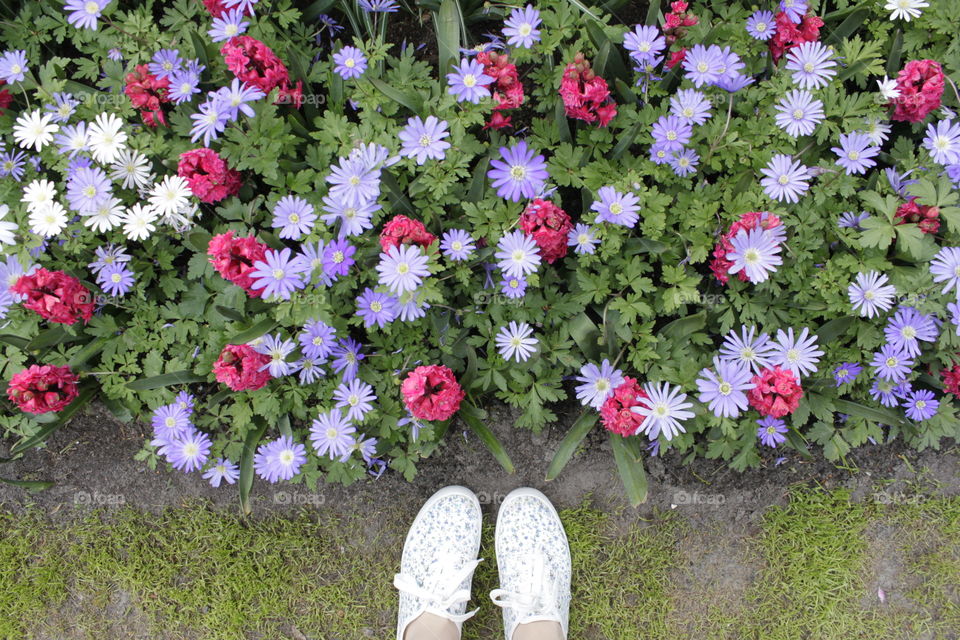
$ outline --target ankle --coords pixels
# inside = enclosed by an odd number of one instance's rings
[[[518,625],[513,635],[512,640],[565,640],[560,623],[551,621],[540,621],[528,623]]]
[[[460,640],[460,634],[456,626],[451,620],[429,613],[424,613],[409,624],[405,631],[403,640]]]

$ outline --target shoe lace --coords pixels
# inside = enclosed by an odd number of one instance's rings
[[[450,619],[455,622],[461,623],[475,615],[478,609],[464,614],[452,614],[448,610],[471,599],[470,588],[460,588],[461,584],[471,575],[482,559],[474,559],[459,566],[459,559],[452,555],[442,555],[431,564],[421,583],[409,574],[399,573],[394,576],[394,586],[401,592],[423,601],[426,605],[427,610]]]
[[[502,608],[511,609],[517,612],[519,621],[534,615],[560,619],[560,613],[557,605],[559,586],[557,579],[547,570],[545,553],[542,549],[533,555],[531,562],[527,563],[521,573],[517,591],[509,591],[502,589],[496,589],[490,592],[491,599],[494,604]]]

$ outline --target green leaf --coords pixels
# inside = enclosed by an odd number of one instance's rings
[[[659,332],[668,337],[676,339],[684,338],[703,329],[706,323],[706,312],[702,312],[675,320],[664,326]]]
[[[596,423],[599,415],[593,411],[585,411],[573,424],[561,442],[548,468],[545,479],[550,482],[557,477],[569,461],[580,444]]]
[[[381,183],[387,190],[390,200],[391,208],[395,209],[399,208],[404,213],[410,215],[417,215],[417,211],[397,182],[395,178],[391,173],[385,171],[381,173]]]
[[[190,33],[190,38],[194,48],[194,52],[200,63],[200,64],[209,69],[210,67],[205,42],[201,36],[195,31],[191,30]]]
[[[6,484],[23,488],[32,493],[45,490],[55,485],[55,483],[51,481],[33,481],[17,480],[0,477],[0,481]]]
[[[273,330],[277,325],[276,321],[270,318],[267,318],[258,322],[247,329],[236,334],[226,343],[236,345],[245,344],[255,339],[263,336]]]
[[[887,409],[867,406],[847,400],[838,399],[833,401],[836,411],[847,414],[864,418],[872,421],[890,425],[902,425],[906,423],[901,416],[897,413]]]
[[[852,316],[845,316],[838,318],[832,319],[821,326],[816,332],[820,344],[833,343],[839,336],[847,334],[849,328],[855,320]]]
[[[594,322],[584,313],[580,313],[568,322],[568,329],[571,337],[586,357],[592,361],[600,360],[600,348],[598,342],[600,335],[600,331]]]
[[[390,99],[404,106],[415,114],[420,114],[423,108],[423,98],[418,94],[409,94],[401,91],[391,86],[379,79],[370,77],[369,80],[380,92]]]
[[[894,78],[900,68],[900,64],[903,41],[903,30],[898,27],[892,39],[891,46],[887,57],[886,74]]]
[[[236,321],[242,321],[246,319],[245,315],[231,308],[220,305],[215,305],[215,310],[227,320]]]
[[[456,63],[459,59],[461,27],[463,21],[459,0],[442,0],[439,11],[434,14],[435,26],[437,36],[439,69],[443,70]]]
[[[619,47],[615,46],[598,23],[588,22],[586,26],[589,37],[599,51],[595,59],[602,58],[603,69],[597,73],[609,80],[620,79],[626,82],[631,79],[626,65],[619,51]]]
[[[483,196],[487,182],[486,174],[490,161],[490,157],[484,157],[479,160],[473,174],[471,184],[466,199],[469,202],[478,202]]]
[[[474,406],[464,402],[458,414],[459,416],[483,443],[507,473],[515,473],[515,468],[508,454],[494,434],[490,430],[481,420],[482,412]]]
[[[633,438],[627,439],[615,433],[610,433],[610,439],[617,468],[626,491],[628,499],[632,507],[636,507],[647,500],[647,480],[641,457]]]
[[[254,420],[255,427],[249,431],[245,437],[239,464],[240,474],[238,482],[241,510],[243,515],[249,515],[252,511],[250,506],[249,497],[254,475],[253,466],[253,460],[257,447],[267,428],[266,422],[257,416]]]
[[[30,343],[29,339],[9,334],[0,334],[0,341],[11,345],[22,350],[27,350]]]
[[[19,442],[10,449],[9,454],[14,456],[35,447],[43,442],[54,432],[65,424],[82,408],[92,399],[97,390],[97,386],[90,384],[81,389],[76,398],[66,407],[57,414],[54,421],[45,425],[33,435]]]
[[[860,245],[865,248],[869,248],[874,247],[883,250],[887,248],[895,236],[896,232],[893,225],[886,220],[877,216],[871,216],[860,223],[864,229],[859,239]]]
[[[630,147],[643,126],[641,122],[638,121],[629,129],[622,133],[619,140],[616,145],[611,151],[608,157],[611,160],[618,160]]]
[[[206,376],[201,376],[187,370],[184,370],[135,380],[127,383],[126,387],[131,390],[136,391],[144,391],[157,389],[175,385],[196,383],[206,381]]]
[[[63,325],[59,324],[55,326],[40,332],[27,346],[27,350],[32,351],[37,351],[67,341],[63,339],[69,335]]]
[[[839,26],[832,30],[823,42],[827,45],[836,45],[860,28],[871,13],[871,9],[866,7],[860,7],[846,18]]]
[[[560,141],[567,143],[572,143],[572,137],[564,105],[563,105],[562,101],[557,101],[555,108],[554,119]]]

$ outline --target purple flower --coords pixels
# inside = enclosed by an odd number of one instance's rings
[[[195,121],[191,131],[191,141],[196,142],[202,138],[204,146],[209,147],[210,141],[218,138],[219,134],[224,131],[228,120],[228,116],[220,100],[209,100],[199,105],[199,112],[191,115],[190,118]]]
[[[313,358],[303,357],[295,362],[294,366],[299,370],[298,375],[298,381],[301,386],[312,384],[325,375],[325,370],[321,367],[322,361]]]
[[[777,126],[784,130],[792,137],[797,137],[801,135],[810,135],[815,131],[816,127],[824,118],[823,103],[813,97],[809,91],[795,89],[788,92],[775,107],[777,114],[775,118]]]
[[[832,77],[836,75],[836,69],[837,63],[832,59],[834,51],[817,41],[801,43],[790,49],[786,55],[787,61],[785,68],[793,72],[793,82],[804,89],[819,88],[826,87]]]
[[[162,49],[155,53],[151,61],[148,65],[149,72],[159,79],[166,78],[181,68],[183,61],[180,57],[177,49]]]
[[[332,286],[333,280],[323,271],[323,253],[326,246],[324,240],[311,243],[305,243],[300,246],[300,251],[294,258],[299,264],[302,269],[304,278],[307,283],[313,283],[315,287],[328,286]]]
[[[862,317],[871,318],[889,310],[893,303],[893,296],[897,294],[895,287],[887,284],[888,280],[887,276],[876,271],[872,271],[865,273],[858,273],[854,283],[850,284],[848,288],[848,296],[854,310]]]
[[[725,62],[723,52],[718,46],[712,45],[705,47],[701,44],[696,44],[687,53],[682,64],[688,78],[698,88],[705,84],[712,84],[720,79],[724,72],[724,66]]]
[[[396,12],[398,9],[398,5],[395,0],[358,0],[359,6],[365,11],[371,13],[379,13]]]
[[[669,153],[663,146],[656,144],[650,146],[649,152],[651,161],[658,165],[669,163]]]
[[[663,115],[653,125],[651,133],[657,145],[667,151],[678,151],[684,147],[690,141],[692,134],[692,125],[677,117],[672,115]]]
[[[192,99],[194,95],[200,93],[199,85],[200,79],[199,74],[185,69],[172,73],[169,78],[169,97],[173,100],[175,104],[181,104]]]
[[[714,362],[715,372],[708,368],[702,369],[696,382],[700,393],[699,398],[700,402],[707,403],[710,410],[718,417],[735,418],[749,406],[745,391],[751,389],[755,386],[751,381],[752,373],[749,369],[732,360],[725,360],[715,357]]]
[[[370,328],[375,324],[381,329],[386,325],[396,319],[398,311],[396,299],[388,294],[376,292],[367,287],[362,294],[356,298],[357,310],[356,314],[363,319],[365,327]]]
[[[576,389],[576,396],[583,405],[592,407],[599,410],[608,397],[624,382],[622,372],[612,366],[608,360],[604,359],[599,367],[593,363],[589,363],[581,368],[580,373],[575,379],[581,383]]]
[[[526,278],[520,277],[510,277],[502,279],[500,283],[501,287],[501,292],[507,297],[511,299],[518,299],[524,297],[527,284]]]
[[[363,75],[367,67],[367,59],[364,54],[360,49],[350,46],[345,46],[337,52],[333,54],[334,70],[340,77],[346,80],[358,78]]]
[[[906,179],[914,170],[909,170],[900,175],[893,167],[886,167],[884,171],[890,185],[895,192],[902,197],[906,197],[906,188],[912,184],[916,184],[918,180]]]
[[[344,237],[329,243],[324,250],[322,255],[324,273],[333,280],[348,273],[350,268],[355,262],[352,256],[356,253],[356,248],[348,242]]]
[[[223,112],[228,120],[236,122],[241,112],[248,117],[254,117],[255,113],[251,106],[247,103],[259,100],[265,97],[264,91],[255,86],[247,84],[234,77],[229,86],[222,87],[215,92],[210,94],[211,99],[218,102],[218,109]]]
[[[856,132],[840,136],[840,147],[834,147],[830,149],[839,156],[836,164],[844,168],[847,175],[862,174],[870,167],[876,166],[876,161],[871,159],[880,153],[880,147],[872,145],[870,138],[862,133]]]
[[[447,74],[448,88],[448,93],[455,96],[458,102],[464,102],[479,103],[481,99],[490,96],[490,92],[487,86],[495,80],[484,73],[484,65],[476,60],[470,60],[463,58],[459,66],[454,65],[454,71]]]
[[[838,223],[838,228],[850,228],[860,232],[864,229],[860,224],[871,216],[865,211],[858,214],[853,212],[845,212],[841,214]]]
[[[929,123],[927,130],[927,135],[923,141],[924,146],[930,153],[933,160],[942,165],[951,165],[960,163],[960,123],[952,120],[942,120],[935,124]]]
[[[208,480],[211,486],[215,488],[219,487],[222,481],[226,481],[229,484],[235,484],[239,477],[239,469],[238,465],[225,458],[220,458],[202,474],[203,478]]]
[[[279,238],[298,240],[305,234],[309,234],[313,227],[317,217],[311,204],[298,196],[287,195],[280,199],[274,207],[272,224],[272,228],[280,228]]]
[[[921,351],[918,341],[935,342],[938,335],[938,328],[933,316],[922,314],[912,307],[901,306],[894,315],[888,321],[884,331],[887,342],[911,356],[919,356]]]
[[[882,346],[880,351],[874,353],[874,357],[870,365],[875,368],[876,375],[883,379],[896,383],[904,381],[909,374],[914,361],[909,355],[893,344],[887,344]]]
[[[66,122],[74,114],[76,107],[81,103],[69,93],[53,93],[54,104],[46,104],[44,109],[53,114],[53,122]]]
[[[514,8],[509,17],[504,23],[503,34],[507,39],[507,44],[514,47],[523,48],[531,48],[533,44],[540,41],[540,31],[536,28],[541,24],[540,13],[529,4],[524,9]]]
[[[205,464],[208,458],[212,443],[209,437],[204,433],[191,428],[183,435],[167,443],[163,450],[167,459],[175,469],[187,472],[198,470]]]
[[[757,435],[763,445],[774,448],[779,444],[787,440],[785,435],[788,430],[783,420],[768,416],[756,421],[760,426],[757,431]]]
[[[305,446],[295,442],[288,436],[281,436],[277,440],[261,445],[254,456],[254,470],[259,477],[271,483],[275,483],[279,480],[290,480],[299,472],[300,468],[307,460]]]
[[[318,418],[313,421],[310,431],[311,441],[318,455],[335,459],[349,454],[355,441],[356,429],[342,411],[335,410],[321,412]]]
[[[693,406],[690,402],[685,402],[687,396],[681,390],[680,386],[673,386],[668,383],[662,382],[656,384],[648,383],[644,384],[643,388],[648,397],[643,404],[632,407],[630,411],[646,417],[641,426],[642,432],[652,440],[658,438],[661,431],[668,441],[685,430],[680,422],[694,417],[695,413],[685,410]]]
[[[446,129],[448,125],[447,121],[442,121],[431,115],[427,117],[425,122],[418,116],[409,118],[406,126],[398,135],[402,144],[399,156],[416,158],[417,165],[423,165],[428,158],[443,160],[445,156],[445,151],[452,145],[444,140],[449,134]]]
[[[539,253],[539,248],[533,239],[517,229],[502,237],[497,246],[497,250],[494,255],[498,260],[498,266],[507,276],[522,277],[536,271],[541,261]]]
[[[597,211],[596,223],[608,222],[629,228],[633,228],[639,220],[639,199],[633,192],[620,193],[610,186],[604,186],[597,191],[597,195],[600,199],[591,203],[591,210]]]
[[[780,255],[780,246],[770,232],[760,227],[749,230],[742,229],[730,240],[733,250],[729,252],[727,258],[733,262],[729,270],[730,275],[743,271],[750,282],[755,284],[765,282],[782,262]]]
[[[892,380],[876,379],[870,390],[871,397],[876,401],[880,402],[884,407],[894,407],[899,404],[898,399],[895,393],[896,384]]]
[[[268,249],[265,253],[265,260],[254,262],[254,270],[250,274],[253,279],[252,289],[256,290],[263,289],[262,298],[267,299],[277,297],[285,300],[289,300],[293,292],[306,286],[303,276],[306,270],[305,266],[300,261],[291,258],[291,251],[288,247],[278,251]]]
[[[112,0],[67,0],[64,6],[64,11],[68,13],[67,21],[78,29],[83,28],[97,30],[98,26],[97,20],[102,15],[102,11]]]
[[[245,14],[254,15],[254,7],[260,0],[223,0],[225,6],[240,11]]]
[[[912,393],[909,398],[905,399],[901,406],[906,409],[906,413],[907,417],[913,420],[920,421],[928,420],[936,415],[939,405],[939,401],[935,400],[933,392],[926,390],[917,390]]]
[[[107,54],[109,59],[115,61],[122,61],[123,59],[122,53],[116,48],[109,49]]]
[[[573,227],[568,234],[568,246],[574,247],[574,251],[579,254],[594,254],[596,250],[595,246],[600,243],[593,229],[585,224],[578,223]]]
[[[836,386],[839,387],[844,384],[848,384],[854,382],[857,377],[862,371],[862,367],[859,363],[845,362],[847,363],[842,363],[835,368],[833,373],[835,380]]]
[[[710,117],[711,102],[703,93],[694,89],[686,89],[679,91],[670,98],[670,113],[685,123],[692,125],[700,125],[705,123]]]
[[[151,420],[154,435],[159,441],[169,442],[182,437],[188,433],[193,427],[189,411],[177,404],[169,404],[160,407],[153,412]]]
[[[449,259],[453,261],[462,261],[468,259],[475,249],[474,241],[470,234],[464,230],[458,229],[451,229],[444,233],[441,238],[440,247],[441,252]]]
[[[536,350],[536,346],[539,342],[537,338],[532,337],[533,331],[529,324],[510,321],[509,325],[501,327],[495,337],[495,342],[499,354],[507,361],[513,359],[517,362],[527,361]]]
[[[67,183],[67,198],[69,206],[74,210],[80,213],[89,213],[96,212],[102,202],[112,194],[112,184],[104,171],[97,167],[81,167],[70,178]]]
[[[224,12],[218,17],[214,17],[211,28],[206,32],[213,42],[221,42],[242,34],[246,32],[249,22],[244,21],[245,13],[237,9],[232,9]]]
[[[425,302],[420,302],[419,299],[421,292],[413,291],[401,294],[398,299],[398,316],[401,321],[406,322],[411,322],[423,317],[426,315],[425,310],[430,308],[429,304]]]
[[[351,338],[346,338],[345,340],[341,340],[333,350],[331,354],[334,358],[332,365],[335,372],[343,372],[342,377],[342,382],[349,382],[356,377],[360,362],[366,357],[361,351],[362,345]]]
[[[491,161],[492,169],[488,171],[488,178],[492,180],[492,186],[497,189],[497,196],[516,202],[525,199],[533,199],[542,188],[549,177],[543,155],[537,154],[535,150],[528,148],[526,141],[520,141],[510,148],[502,147],[499,150],[502,160],[496,159]]]
[[[270,374],[274,378],[280,378],[295,372],[295,363],[288,362],[287,358],[292,354],[296,347],[293,341],[285,339],[278,335],[267,334],[254,346],[254,350],[261,354],[269,356],[270,360],[266,365],[262,366],[260,370],[268,369]]]
[[[680,177],[686,177],[696,172],[697,165],[699,161],[699,155],[692,149],[681,149],[683,150],[671,152],[668,157],[668,163],[673,169],[676,175]]]
[[[105,247],[98,247],[95,251],[96,261],[87,265],[95,274],[99,274],[103,269],[116,263],[123,263],[131,261],[131,256],[125,253],[125,248],[115,246],[111,244]]]
[[[389,289],[392,293],[397,295],[415,290],[422,284],[424,279],[429,276],[428,257],[422,253],[421,248],[417,245],[403,245],[389,248],[387,252],[380,255],[380,262],[376,268],[379,275],[379,284]]]
[[[780,0],[780,8],[790,19],[793,23],[798,24],[801,22],[808,9],[807,0]]]
[[[765,177],[761,179],[761,183],[767,196],[775,200],[795,203],[799,201],[799,197],[809,189],[808,180],[812,177],[808,168],[795,161],[789,155],[779,154],[774,156],[768,165],[760,171]]]
[[[135,283],[134,272],[127,268],[126,263],[116,263],[106,267],[98,274],[97,282],[107,295],[119,297],[126,295]]]
[[[786,332],[778,330],[776,340],[774,344],[775,349],[772,360],[773,364],[789,370],[799,379],[802,375],[809,375],[816,372],[820,356],[824,355],[823,351],[818,348],[817,342],[818,338],[815,334],[811,335],[808,328],[806,326],[795,339],[793,328],[789,328]]]
[[[755,11],[746,22],[746,29],[751,37],[763,41],[769,40],[776,32],[776,25],[773,13],[769,11]]]
[[[372,215],[382,207],[374,201],[369,201],[358,206],[349,206],[337,199],[329,196],[323,196],[325,214],[321,215],[321,219],[328,225],[334,225],[338,220],[341,224],[339,233],[340,237],[361,235],[364,231],[372,228]]]
[[[762,369],[772,366],[776,348],[766,333],[762,333],[755,337],[757,329],[753,326],[742,325],[740,335],[733,330],[726,336],[720,350],[720,358],[738,362],[757,373]]]
[[[334,328],[321,321],[311,319],[304,325],[303,330],[298,337],[303,353],[306,357],[324,360],[331,354],[336,343],[336,332]]]
[[[624,36],[624,47],[629,53],[630,57],[638,63],[642,64],[653,61],[666,47],[666,41],[664,37],[656,26],[636,25],[633,32],[627,32]]]
[[[351,420],[361,422],[366,414],[373,409],[373,403],[377,398],[371,386],[359,379],[354,379],[349,383],[343,383],[333,392],[333,400],[336,401],[335,408],[347,410],[346,417]]]
[[[934,282],[939,283],[945,283],[941,293],[946,294],[953,288],[960,296],[960,248],[956,247],[942,247],[932,260],[929,269],[933,277]]]
[[[23,176],[26,156],[24,152],[16,150],[3,153],[0,153],[0,177],[10,176],[19,183]]]
[[[331,173],[325,180],[332,185],[329,191],[330,197],[335,198],[347,206],[360,207],[369,202],[378,199],[380,192],[380,169],[370,166],[363,159],[364,158],[340,158],[340,164],[331,167]]]

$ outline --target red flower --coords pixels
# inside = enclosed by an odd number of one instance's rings
[[[229,196],[236,194],[241,186],[242,182],[240,173],[228,167],[225,161],[213,150],[206,148],[200,148],[182,153],[178,165],[178,175],[186,179],[192,192],[204,203],[215,203]]]
[[[78,396],[77,377],[68,366],[34,365],[17,373],[11,378],[7,391],[8,398],[24,412],[39,414],[59,411],[69,405]]]
[[[686,31],[683,27],[695,26],[698,22],[698,17],[692,14],[687,12],[688,2],[676,1],[671,3],[671,11],[664,16],[665,21],[664,28],[664,32],[668,45],[671,45],[686,35]]]
[[[669,69],[671,69],[675,66],[680,63],[685,59],[688,50],[685,46],[680,49],[672,52],[665,65]]]
[[[227,41],[220,50],[228,67],[241,81],[257,87],[267,94],[275,88],[279,88],[279,94],[275,104],[292,104],[299,109],[303,101],[302,90],[302,82],[298,81],[295,85],[291,85],[288,71],[282,62],[269,47],[262,42],[249,36],[236,36]]]
[[[786,13],[781,11],[775,15],[776,32],[767,43],[773,60],[776,64],[786,52],[802,43],[816,41],[819,37],[819,30],[824,24],[820,18],[814,15],[805,15],[799,24],[795,24]]]
[[[952,394],[957,397],[960,397],[960,364],[954,364],[950,369],[944,368],[940,373],[943,383],[945,392]]]
[[[918,122],[924,119],[927,114],[941,106],[941,99],[944,89],[944,77],[940,64],[932,60],[915,60],[907,63],[897,78],[897,88],[901,94],[891,102],[896,105],[891,120]]]
[[[168,95],[169,83],[169,78],[158,78],[149,72],[148,67],[145,63],[136,67],[134,72],[129,73],[126,77],[126,84],[124,91],[134,108],[140,110],[144,122],[147,126],[156,127],[158,122],[166,126],[167,123],[161,105],[170,102]]]
[[[4,110],[7,109],[12,102],[13,98],[12,94],[5,88],[0,90],[0,116],[4,115]],[[0,87],[2,87],[6,84],[4,80],[0,78]]]
[[[573,227],[569,215],[560,208],[551,202],[537,198],[532,201],[525,209],[520,218],[519,225],[523,232],[532,238],[539,248],[541,257],[548,263],[552,263],[556,260],[565,256],[568,251],[567,237]]]
[[[645,417],[631,410],[634,406],[648,406],[641,400],[648,399],[647,395],[635,379],[624,375],[624,382],[614,390],[613,394],[609,396],[600,409],[602,423],[607,430],[625,437],[634,435],[639,432]]]
[[[272,379],[269,372],[265,367],[270,363],[270,357],[264,354],[257,353],[250,345],[227,345],[223,350],[219,358],[213,365],[213,371],[217,380],[225,384],[233,391],[257,390],[265,386]]]
[[[224,4],[224,0],[202,0],[204,5],[212,17],[217,18],[222,17],[222,14],[228,11],[228,7]],[[254,13],[252,5],[248,5],[245,14],[252,17]]]
[[[732,224],[729,231],[721,237],[713,252],[714,257],[710,264],[710,268],[717,279],[727,285],[729,277],[729,270],[734,263],[726,258],[727,253],[733,250],[732,240],[740,230],[752,230],[759,225],[764,229],[771,229],[780,226],[781,222],[778,216],[765,212],[747,212],[737,221]],[[740,280],[745,282],[749,280],[744,271],[740,271],[737,275]]]
[[[403,244],[417,244],[425,249],[436,240],[436,236],[428,232],[422,223],[402,215],[397,215],[386,224],[380,235],[379,241],[383,252],[387,252],[392,247],[398,247]]]
[[[41,267],[32,274],[21,276],[13,286],[10,291],[25,297],[23,306],[36,312],[44,318],[52,322],[71,325],[82,318],[85,324],[92,316],[94,308],[94,299],[92,293],[76,278],[61,271],[49,271]]]
[[[763,415],[777,418],[781,418],[795,411],[803,394],[801,387],[791,371],[782,369],[778,365],[763,370],[750,381],[756,386],[749,390],[747,394],[750,405]]]
[[[567,65],[561,83],[559,93],[564,103],[566,115],[590,123],[597,122],[599,126],[606,126],[616,114],[616,106],[611,97],[606,81],[592,72],[589,61],[580,53],[576,53],[573,62]],[[604,105],[609,98],[609,103]]]
[[[233,237],[234,231],[229,231],[212,238],[208,246],[209,261],[222,277],[245,290],[249,297],[260,297],[263,289],[252,290],[253,278],[249,275],[254,269],[254,262],[265,260],[265,253],[268,247],[253,236],[238,238]]]
[[[406,407],[415,418],[423,420],[447,420],[456,413],[465,394],[449,367],[439,365],[420,366],[410,372],[402,384],[401,389]]]
[[[511,125],[511,116],[504,116],[502,111],[495,111],[491,115],[491,117],[488,123],[484,125],[483,129],[493,129],[498,130]]]
[[[939,229],[940,224],[939,219],[939,208],[935,206],[921,205],[917,204],[916,198],[910,198],[908,201],[899,206],[895,214],[895,224],[916,223],[922,232],[930,234],[935,234]]]
[[[509,62],[509,54],[493,52],[479,52],[476,57],[479,62],[484,65],[484,74],[494,78],[494,83],[491,87],[495,104],[493,113],[490,120],[483,128],[487,129],[500,129],[510,125],[511,118],[502,114],[503,110],[519,108],[524,99],[524,90],[515,65]]]

